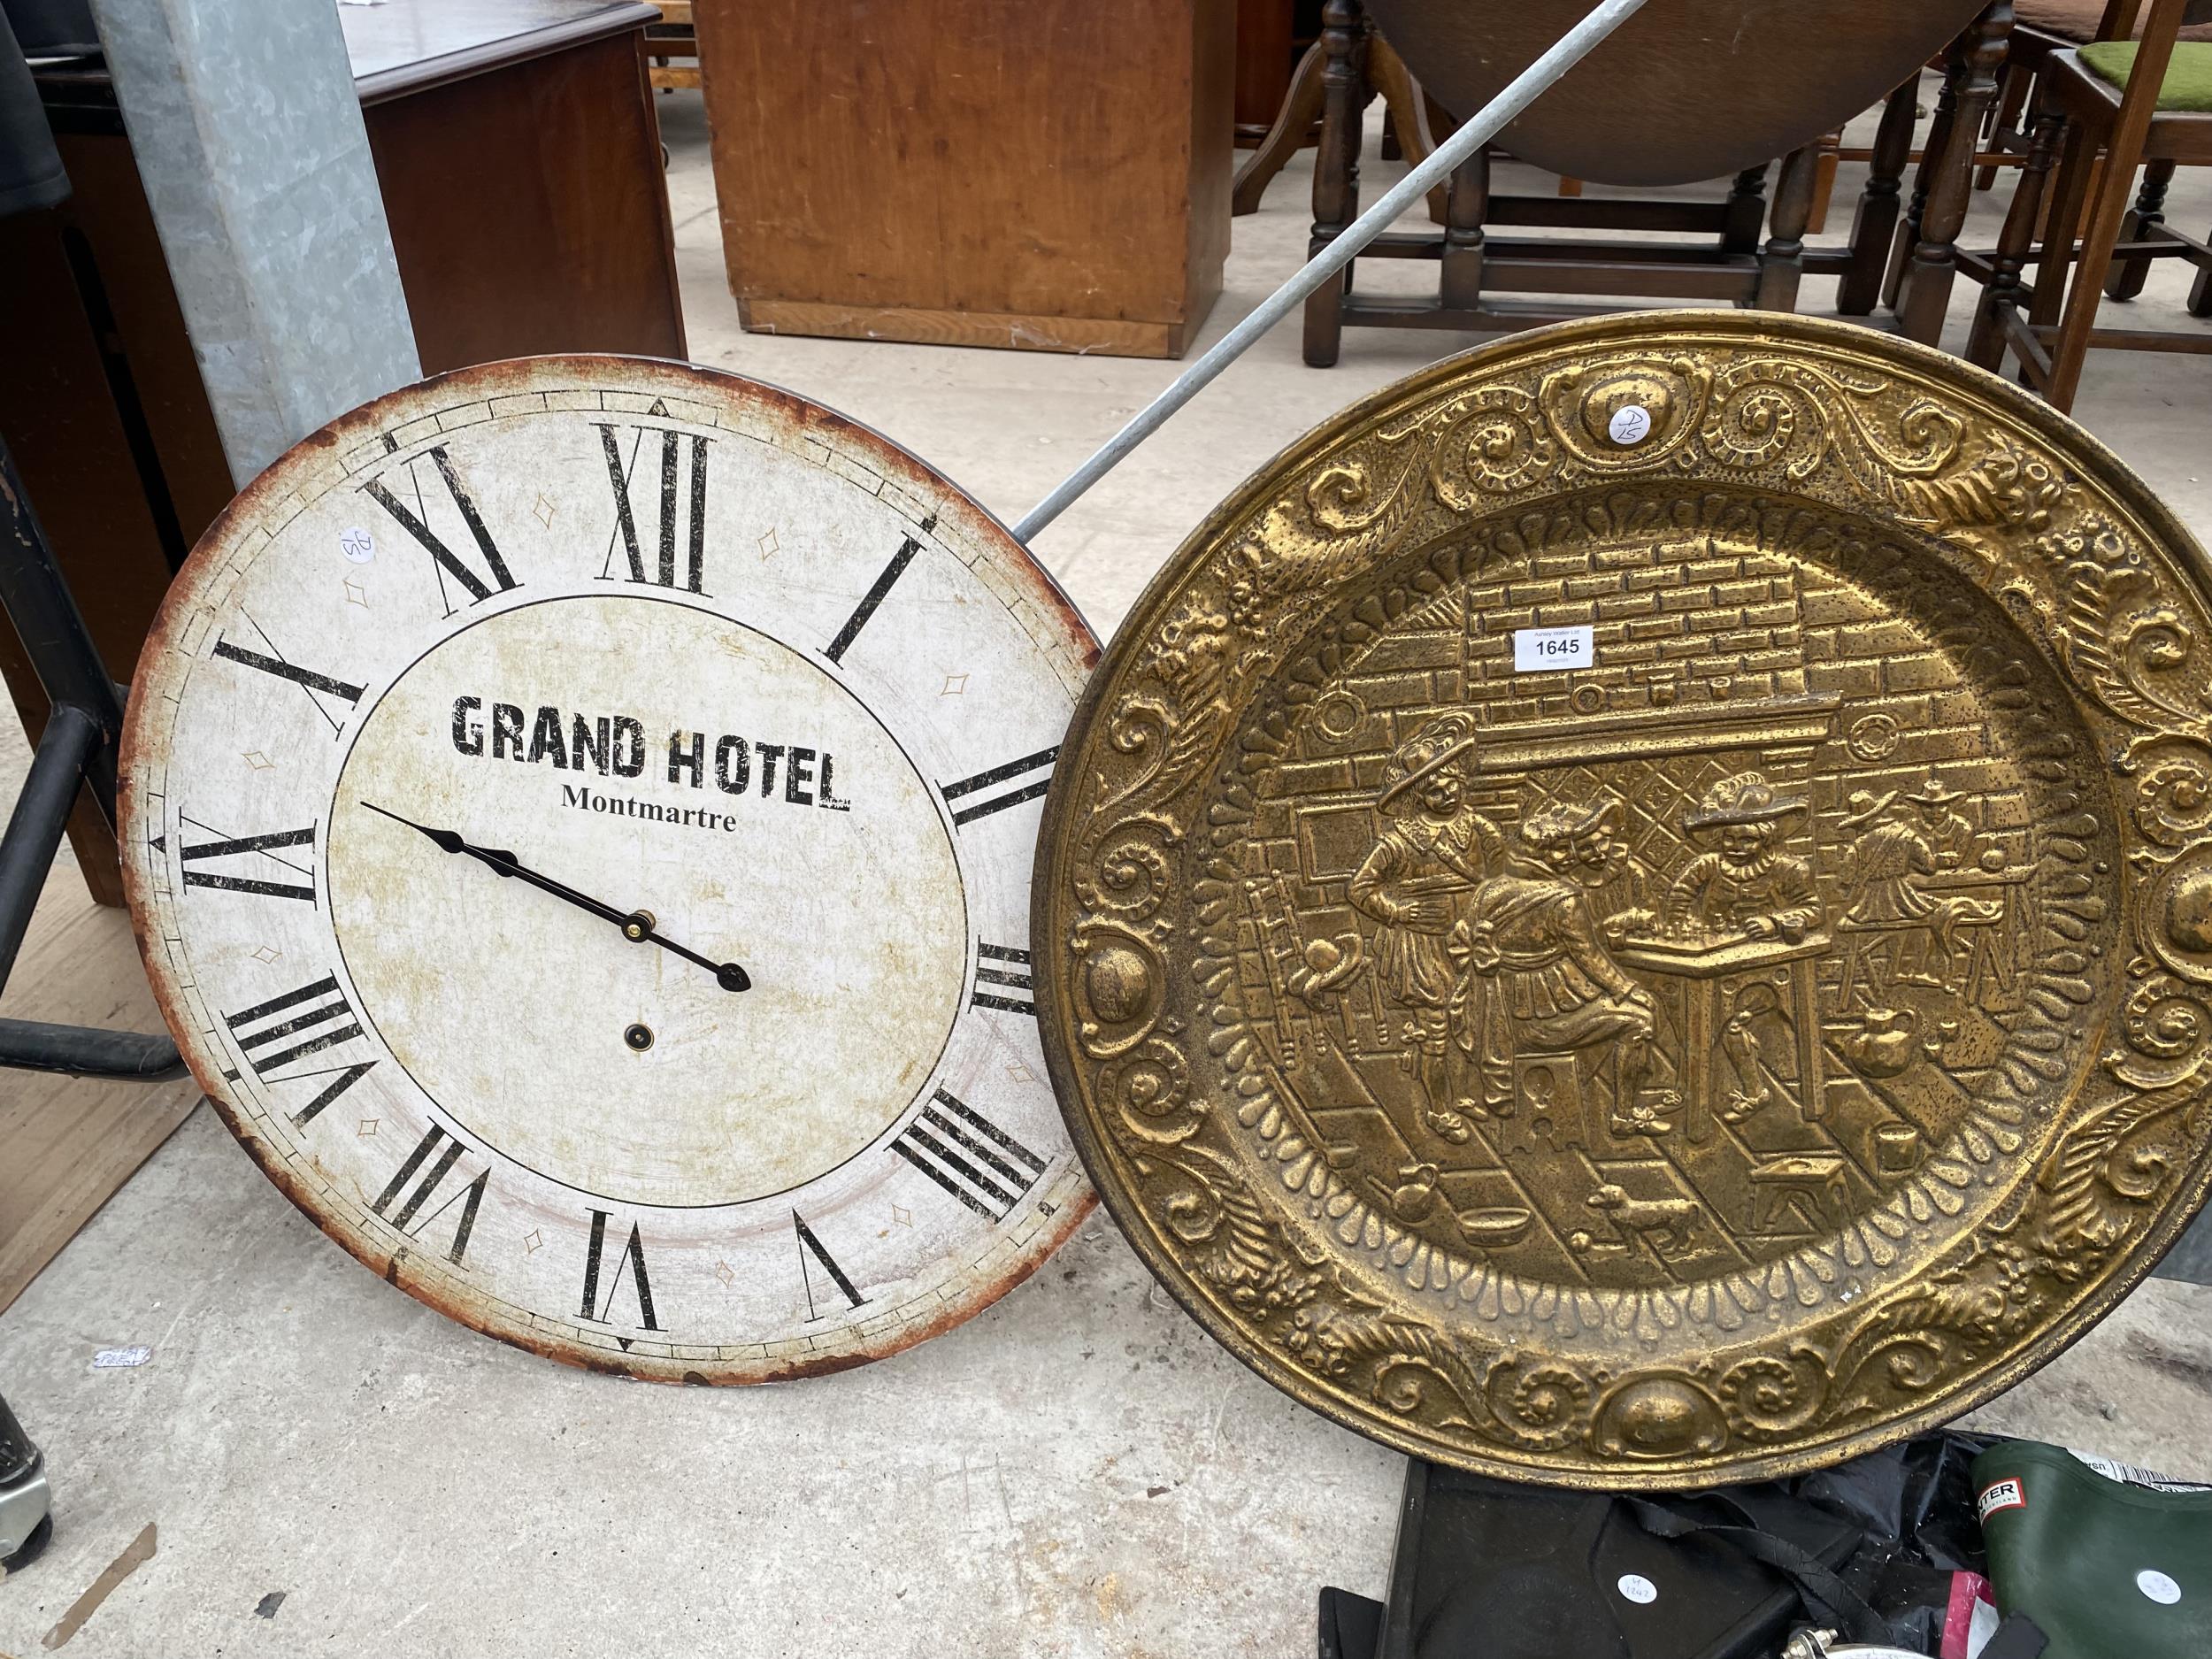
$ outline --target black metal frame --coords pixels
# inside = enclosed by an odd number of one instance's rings
[[[111,828],[117,821],[118,757],[124,714],[124,693],[110,678],[41,527],[4,441],[0,441],[0,608],[12,622],[52,706],[27,779],[0,842],[0,989],[4,991],[81,788],[88,787],[95,803]],[[181,1077],[187,1069],[173,1041],[164,1036],[0,1018],[0,1067],[150,1082]]]

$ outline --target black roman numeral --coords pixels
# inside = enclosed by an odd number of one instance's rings
[[[480,554],[489,574],[489,583],[431,528],[417,470],[420,457],[404,464],[417,506],[411,511],[380,480],[372,480],[360,487],[389,513],[433,557],[442,603],[449,618],[456,613],[445,589],[445,576],[449,574],[472,596],[472,604],[490,597],[495,588],[503,593],[518,586],[484,522],[477,505],[461,483],[444,445],[434,445],[426,451]]]
[[[1044,795],[1049,786],[1050,771],[1059,751],[1058,745],[941,787],[941,792],[949,803],[959,798],[985,792],[1038,773],[1033,780],[953,811],[955,826],[964,826],[975,819]]]
[[[373,1204],[372,1210],[411,1239],[457,1202],[463,1204],[447,1259],[457,1264],[462,1262],[488,1180],[488,1169],[461,1187],[416,1224],[416,1218],[465,1151],[462,1143],[446,1135],[442,1128],[433,1125]],[[390,1207],[434,1154],[439,1155],[395,1212]]]
[[[824,653],[832,663],[841,663],[844,653],[877,611],[922,545],[918,534],[907,536]],[[933,513],[920,523],[919,534],[926,534],[933,530],[937,519]]]
[[[622,1267],[626,1262],[631,1269],[641,1317],[638,1323],[644,1330],[659,1331],[657,1322],[639,1225],[634,1223],[627,1245],[615,1266],[603,1303],[597,1298],[609,1212],[593,1209],[580,1317],[592,1323],[605,1324],[619,1290]]]
[[[312,827],[240,837],[225,837],[207,825],[183,815],[182,823],[215,835],[216,839],[180,845],[178,856],[182,865],[182,880],[185,886],[314,902],[313,869],[275,856],[275,849],[303,846],[312,849],[317,831]],[[243,867],[257,872],[253,876],[226,872],[218,868],[194,868],[193,864],[232,858],[256,857],[265,862],[250,863]],[[303,879],[303,882],[269,877],[269,866],[279,867]]]
[[[601,434],[605,463],[615,500],[616,519],[601,578],[611,579],[615,545],[618,540],[626,551],[630,581],[675,588],[679,584],[677,546],[680,512],[679,462],[687,435],[668,428],[635,427],[627,464],[624,462],[615,425],[595,423]],[[639,454],[650,430],[660,434],[657,564],[657,573],[649,573],[643,557],[630,487]],[[705,595],[703,588],[709,439],[702,435],[688,435],[688,524],[684,588],[694,594]],[[657,402],[649,412],[665,414],[665,408]]]
[[[327,976],[225,1018],[233,1037],[257,1074],[265,1077],[291,1062],[329,1048],[361,1034],[361,1026],[333,976]],[[238,1073],[227,1073],[234,1081]]]
[[[792,1214],[808,1308],[808,1323],[815,1322],[820,1317],[812,1295],[811,1279],[807,1259],[810,1253],[848,1301],[851,1309],[860,1308],[866,1301],[858,1292],[850,1279],[823,1245],[799,1212],[794,1210]]]
[[[1046,1170],[1046,1163],[1010,1134],[941,1087],[918,1117],[893,1142],[891,1148],[969,1209],[995,1222],[1002,1220]]]
[[[244,648],[219,638],[211,653],[300,687],[316,710],[331,726],[334,733],[340,730],[343,722],[323,705],[322,695],[342,698],[348,705],[357,704],[365,688],[300,666],[287,660],[249,614],[243,618],[259,637],[266,651]]]
[[[979,941],[977,948],[976,982],[971,995],[971,1006],[1000,1010],[1036,1017],[1031,951]]]
[[[296,1073],[288,1081],[300,1081],[328,1077],[335,1079],[324,1087],[304,1106],[291,1115],[290,1120],[295,1126],[304,1127],[374,1067],[376,1061],[370,1060],[311,1072]]]

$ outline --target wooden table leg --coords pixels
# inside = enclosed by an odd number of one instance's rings
[[[1939,340],[1955,271],[1955,244],[1970,202],[1974,165],[1981,123],[1996,90],[1996,71],[2002,61],[2012,25],[2011,0],[1994,0],[1962,37],[1962,49],[1947,84],[1956,88],[1952,116],[1939,153],[1932,142],[1929,159],[1936,165],[1916,241],[1901,273],[1895,307],[1900,334],[1933,346]]]
[[[1310,257],[1347,228],[1358,213],[1358,163],[1364,81],[1362,49],[1366,26],[1360,0],[1327,0],[1318,45],[1325,54],[1323,134],[1316,160],[1313,192],[1314,221],[1309,249]],[[1353,280],[1348,265],[1340,279],[1325,284],[1307,299],[1304,314],[1303,360],[1310,366],[1332,366],[1340,351],[1342,297]]]
[[[1793,1018],[1797,1028],[1802,1120],[1809,1123],[1821,1121],[1828,1116],[1824,1090],[1824,1037],[1818,1008],[1815,965],[1810,960],[1789,964],[1793,1001]]]
[[[1824,231],[1839,165],[1842,131],[1839,129],[1823,135],[1817,142],[1810,210],[1805,234],[1817,235]]]
[[[1365,65],[1368,80],[1384,101],[1408,167],[1416,166],[1433,152],[1437,140],[1429,127],[1426,115],[1427,101],[1396,52],[1382,36],[1371,33],[1367,39]],[[1428,192],[1428,209],[1432,222],[1448,224],[1448,187],[1440,186]]]
[[[1323,50],[1318,40],[1302,56],[1273,125],[1235,175],[1232,200],[1233,217],[1256,212],[1267,187],[1302,145],[1323,108]]]
[[[1721,240],[1722,252],[1732,255],[1755,255],[1766,212],[1765,186],[1769,163],[1756,167],[1745,170],[1736,176],[1726,205]]]
[[[1486,150],[1479,150],[1452,173],[1448,200],[1440,283],[1441,304],[1452,310],[1474,310],[1481,301],[1484,228],[1489,190],[1489,159]]]
[[[1682,1074],[1685,1138],[1692,1144],[1701,1144],[1711,1139],[1714,1130],[1711,1105],[1713,1048],[1717,983],[1709,978],[1694,978],[1686,984],[1684,1060]]]
[[[1793,311],[1803,272],[1804,242],[1821,156],[1819,142],[1801,147],[1785,159],[1772,204],[1770,237],[1760,257],[1760,272],[1754,305],[1760,310]]]
[[[1917,73],[1891,93],[1872,143],[1869,178],[1857,208],[1850,240],[1850,266],[1839,281],[1837,300],[1838,311],[1849,315],[1868,315],[1880,298],[1899,215],[1901,180],[1909,161],[1920,81]]]

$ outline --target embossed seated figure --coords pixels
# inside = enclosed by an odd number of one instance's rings
[[[1939,988],[1950,988],[1957,950],[1957,930],[1962,925],[1993,923],[2001,913],[2001,902],[1926,890],[1929,879],[1955,872],[1973,853],[1973,828],[1950,804],[1966,797],[1932,775],[1919,793],[1907,797],[1917,806],[1916,821],[1886,817],[1894,792],[1877,798],[1858,791],[1841,827],[1855,832],[1845,874],[1847,899],[1843,925],[1852,929],[1901,933],[1895,972],[1901,981]],[[1942,834],[1941,848],[1932,831]]]
[[[1918,827],[1932,856],[1934,872],[1945,872],[1970,866],[1976,850],[1977,833],[1971,822],[1954,808],[1955,803],[1969,798],[1965,792],[1953,789],[1939,777],[1931,772],[1920,790],[1906,796],[1917,809]]]
[[[1614,829],[1623,808],[1617,797],[1603,795],[1588,803],[1553,803],[1529,814],[1519,825],[1520,850],[1509,872],[1486,880],[1476,894],[1468,920],[1453,936],[1452,953],[1464,969],[1454,1023],[1455,1039],[1477,1058],[1488,1110],[1502,1116],[1512,1110],[1515,1056],[1517,1051],[1617,1050],[1618,1070],[1611,1126],[1615,1134],[1664,1134],[1673,1124],[1642,1092],[1652,1068],[1655,1016],[1651,998],[1620,968],[1603,942],[1586,894],[1617,875],[1625,854],[1615,852]]]
[[[1386,768],[1379,806],[1389,820],[1348,885],[1351,903],[1377,923],[1372,959],[1384,995],[1407,1011],[1426,1127],[1449,1142],[1462,1145],[1472,1137],[1470,1118],[1485,1115],[1479,1102],[1455,1094],[1448,1024],[1456,974],[1446,942],[1469,898],[1484,877],[1504,864],[1505,845],[1501,831],[1466,801],[1466,757],[1475,746],[1478,727],[1471,714],[1454,710],[1432,718],[1393,754]]]
[[[1755,771],[1721,779],[1706,790],[1696,810],[1683,819],[1683,828],[1693,840],[1709,847],[1678,874],[1667,897],[1662,922],[1671,934],[1714,938],[1738,933],[1754,940],[1781,939],[1793,943],[1819,926],[1822,903],[1809,864],[1779,849],[1786,819],[1809,808],[1804,798],[1780,795]]]

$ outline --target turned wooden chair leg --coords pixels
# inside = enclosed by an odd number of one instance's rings
[[[1303,142],[1313,123],[1322,114],[1324,53],[1318,39],[1302,58],[1277,117],[1262,142],[1238,170],[1233,187],[1232,215],[1243,216],[1257,211],[1266,188]]]
[[[1998,99],[1988,124],[1985,149],[1994,150],[2022,136],[2027,104],[2033,84],[2033,73],[2023,64],[2008,61],[2002,72]],[[1993,188],[2000,168],[1994,164],[1979,168],[1975,180],[1975,190],[1984,193]]]
[[[2077,123],[2064,126],[2055,181],[2044,204],[2036,277],[2029,316],[2036,326],[2055,326],[2063,307],[2082,215],[2099,173],[2097,146],[2087,132]]]
[[[1983,117],[1996,91],[1996,76],[2010,27],[2010,6],[2000,3],[1993,5],[1964,32],[1947,87],[1953,95],[1952,116],[1939,150],[1932,137],[1927,159],[1934,170],[1913,247],[1900,278],[1895,310],[1900,334],[1932,346],[1939,342],[1956,273],[1956,242],[1970,204],[1973,159]]]
[[[1909,158],[1912,133],[1916,113],[1918,73],[1889,95],[1871,147],[1869,176],[1855,214],[1850,242],[1850,265],[1838,284],[1837,310],[1847,316],[1870,314],[1881,296],[1900,209],[1901,180]]]
[[[2145,165],[2136,200],[2123,219],[2117,239],[2122,242],[2150,240],[2150,233],[2162,221],[2165,196],[2178,164],[2174,159],[2155,159]],[[2140,255],[2116,258],[2104,288],[2108,297],[2124,302],[2138,297],[2145,286],[2152,262],[2150,256]]]
[[[2021,303],[2022,272],[2032,246],[2064,119],[2060,111],[2046,110],[2035,116],[2023,173],[2008,211],[1989,276],[1978,305],[1965,353],[1968,360],[1991,372],[2001,372],[2008,342],[2007,324],[2017,315]]]
[[[1949,57],[1929,130],[1914,177],[1911,198],[1898,225],[1881,298],[1885,308],[1894,310],[1911,252],[1920,239],[1920,228],[1956,107],[1958,88],[1964,76],[1964,54],[1960,46],[1955,45]]]
[[[1314,219],[1309,253],[1317,252],[1348,227],[1358,212],[1358,160],[1365,87],[1363,49],[1366,32],[1363,11],[1357,0],[1327,0],[1318,46],[1323,52],[1323,132],[1316,159],[1313,188]],[[1343,296],[1349,290],[1353,273],[1348,265],[1340,279],[1325,284],[1306,301],[1303,323],[1303,358],[1311,366],[1333,366],[1340,353]]]

